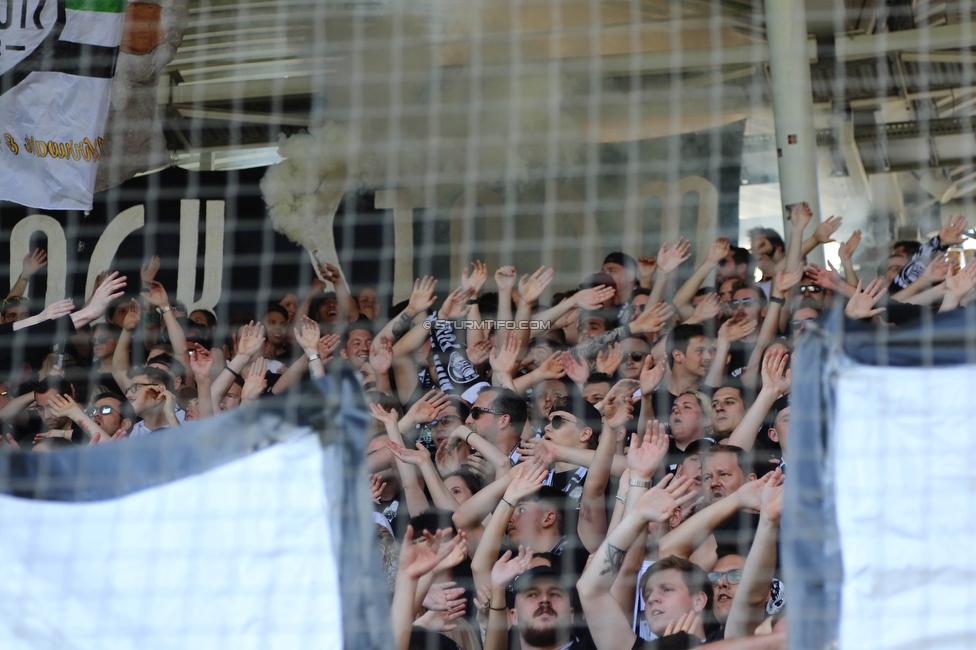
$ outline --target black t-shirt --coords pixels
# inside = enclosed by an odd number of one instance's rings
[[[13,437],[21,446],[23,450],[28,451],[33,446],[36,435],[49,430],[39,415],[36,411],[29,410],[25,412],[29,421],[23,426],[14,425],[12,433]],[[89,441],[89,437],[82,429],[72,422],[70,425],[72,431],[71,442],[75,444],[85,444]]]
[[[748,556],[760,519],[760,514],[740,511],[721,524],[714,530],[714,534],[717,546],[717,554],[718,558],[734,554],[744,557]]]

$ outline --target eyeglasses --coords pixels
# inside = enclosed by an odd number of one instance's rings
[[[575,424],[579,420],[569,420],[564,416],[560,415],[556,415],[550,418],[548,422],[551,426],[553,430],[557,430],[561,428],[564,423],[571,422]]]
[[[724,572],[711,572],[707,575],[712,585],[717,585],[724,576],[729,585],[737,585],[741,580],[743,569],[734,569]]]
[[[16,304],[22,302],[28,302],[29,298],[24,297],[20,296],[13,296],[3,299],[2,303],[4,306],[12,304]]]
[[[106,405],[105,406],[95,407],[87,410],[86,413],[89,417],[93,417],[96,415],[108,415],[115,411],[114,407]]]
[[[128,397],[136,394],[136,393],[140,387],[159,386],[161,384],[149,383],[132,383],[127,387],[124,394]]]
[[[628,356],[632,361],[636,362],[640,362],[643,360],[647,353],[639,352],[631,352]]]
[[[478,407],[472,407],[470,411],[472,418],[476,420],[480,418],[482,414],[488,413],[498,415],[502,414],[500,411],[488,408]]]
[[[107,335],[98,335],[91,339],[92,344],[99,344],[104,343],[110,340],[115,340],[115,338]]]
[[[740,306],[748,307],[756,303],[758,299],[753,297],[749,297],[751,298],[746,298],[735,300],[730,301],[731,308],[736,309]]]
[[[886,273],[891,272],[899,273],[903,270],[904,266],[905,265],[891,265],[886,268]]]
[[[822,287],[815,285],[804,285],[799,287],[799,291],[801,294],[806,293],[818,293],[823,291]]]
[[[806,323],[811,322],[816,320],[816,318],[808,318],[804,319],[798,319],[790,321],[790,327],[794,332],[800,330]]]
[[[428,423],[429,427],[445,426],[449,426],[453,422],[460,422],[460,418],[458,416],[448,415],[444,415],[440,419],[434,420]]]

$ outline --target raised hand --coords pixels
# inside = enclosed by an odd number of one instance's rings
[[[593,310],[601,308],[604,302],[611,299],[615,293],[615,288],[603,285],[581,290],[576,293],[570,298],[577,307],[586,310]]]
[[[518,555],[512,558],[512,551],[508,550],[497,560],[492,569],[491,574],[491,583],[499,588],[504,588],[520,575],[531,568],[531,562],[533,555],[533,551],[531,548],[527,549],[520,545]]]
[[[745,483],[736,490],[735,494],[739,501],[740,508],[756,511],[759,511],[761,507],[761,494],[763,489],[772,477],[773,472],[770,472],[757,479]]]
[[[631,420],[633,412],[633,405],[630,400],[618,394],[610,393],[605,397],[602,414],[603,418],[611,429],[615,431],[624,426]]]
[[[657,258],[658,267],[662,271],[669,274],[675,271],[680,265],[691,257],[690,253],[691,245],[690,241],[680,237],[671,249],[667,242],[663,242],[660,248]]]
[[[487,280],[488,276],[488,272],[487,265],[479,260],[471,263],[472,268],[470,272],[466,266],[462,271],[461,287],[472,290],[475,296],[480,292],[482,287]]]
[[[499,292],[512,291],[515,287],[517,276],[516,270],[514,266],[504,266],[495,271],[494,278]]]
[[[423,607],[429,610],[434,611],[441,612],[453,609],[465,603],[464,596],[464,588],[456,586],[456,582],[433,583],[423,601]]]
[[[474,296],[474,292],[470,289],[459,287],[449,294],[445,299],[441,307],[438,311],[438,318],[441,320],[459,320],[466,316],[470,308],[465,302]]]
[[[976,287],[976,264],[972,262],[957,272],[951,271],[946,275],[946,289],[955,296],[957,300],[962,300],[962,298]]]
[[[146,286],[155,279],[156,276],[160,267],[160,257],[157,255],[153,255],[147,263],[143,264],[140,271],[140,278],[142,286]]]
[[[123,323],[123,329],[130,331],[134,331],[140,322],[142,315],[142,307],[138,300],[133,299],[129,305],[129,309],[124,318]]]
[[[741,340],[754,332],[758,325],[757,320],[751,320],[732,318],[722,324],[718,332],[718,338],[729,343]]]
[[[326,264],[318,266],[319,273],[324,281],[330,282],[334,285],[338,285],[343,283],[342,275],[338,267],[330,263],[326,263]]]
[[[49,304],[38,316],[43,320],[55,320],[72,312],[75,308],[74,302],[69,299],[66,299]]]
[[[52,413],[57,417],[67,417],[73,419],[83,414],[81,407],[68,395],[55,394],[50,401],[52,408]]]
[[[480,366],[484,363],[489,360],[491,351],[494,349],[489,339],[482,339],[474,344],[467,346],[466,351],[468,359],[473,366]]]
[[[554,274],[554,269],[543,266],[538,269],[530,277],[527,273],[520,280],[518,285],[520,301],[521,300],[530,305],[535,305],[545,289],[551,282]]]
[[[388,484],[382,478],[379,474],[370,474],[369,477],[371,498],[374,503],[379,504],[383,493],[386,489]]]
[[[384,336],[373,342],[369,350],[369,364],[377,375],[386,375],[392,366],[393,356],[393,342],[391,338]]]
[[[966,230],[967,224],[965,218],[961,215],[951,218],[944,224],[939,233],[940,241],[943,246],[951,246],[961,243],[962,239],[962,233]]]
[[[445,632],[452,631],[457,629],[457,625],[451,622],[464,616],[466,611],[466,601],[462,599],[459,604],[446,611],[429,610],[421,616],[414,620],[413,625],[421,627],[434,632]]]
[[[538,368],[540,375],[543,379],[559,379],[567,374],[562,364],[560,352],[555,352],[542,362]]]
[[[784,268],[778,271],[774,277],[774,281],[772,287],[772,294],[782,297],[786,297],[791,290],[801,282],[803,275],[803,268],[800,266],[791,271]],[[837,277],[838,281],[842,281],[839,275]]]
[[[694,612],[688,612],[677,619],[672,619],[668,624],[662,638],[682,632],[684,632],[690,636],[695,636],[702,639],[705,635],[703,623],[701,616]]]
[[[870,318],[885,311],[885,308],[879,308],[875,309],[874,306],[887,291],[883,280],[879,278],[872,281],[867,288],[862,290],[864,281],[862,277],[858,282],[855,293],[850,299],[845,309],[845,314],[850,318],[856,320]]]
[[[416,449],[408,449],[392,441],[387,441],[386,446],[396,458],[402,462],[415,466],[419,466],[427,462],[432,462],[429,451],[425,448],[421,442],[416,442]]]
[[[425,423],[430,422],[438,418],[442,412],[450,406],[450,401],[449,396],[439,390],[432,390],[427,393],[419,400],[414,403],[407,412],[405,416],[415,423]]]
[[[822,244],[834,241],[831,237],[836,230],[842,225],[842,217],[832,216],[826,220],[819,224],[814,233],[814,236],[817,241]]]
[[[520,464],[521,471],[516,472],[504,494],[504,498],[510,503],[516,505],[522,500],[538,492],[541,488],[549,473],[547,465],[539,461],[534,461]]]
[[[943,281],[947,276],[950,266],[947,260],[943,257],[939,257],[932,260],[926,267],[921,275],[922,278],[930,284],[934,284]]]
[[[851,261],[855,252],[861,241],[862,237],[862,231],[858,229],[853,232],[850,238],[839,247],[838,253],[841,260],[846,261]]]
[[[559,357],[560,363],[566,375],[576,384],[584,384],[589,377],[590,373],[589,364],[585,359],[579,361],[570,351],[563,351]]]
[[[781,519],[783,502],[784,480],[783,472],[781,468],[777,468],[771,475],[769,480],[763,488],[760,495],[760,512],[772,521],[777,522]]]
[[[35,274],[43,267],[47,265],[47,253],[39,248],[38,247],[24,257],[21,275],[25,278],[30,278]]]
[[[801,232],[805,229],[812,219],[813,215],[811,208],[807,202],[800,202],[802,203],[795,204],[791,210],[790,220],[794,228],[799,228]]]
[[[659,386],[665,375],[668,369],[667,359],[663,356],[655,363],[652,355],[648,354],[644,359],[639,381],[642,396],[650,396],[653,391]]]
[[[637,261],[638,265],[639,279],[646,282],[651,280],[657,270],[657,259],[653,256],[640,256]]]
[[[433,535],[426,531],[423,536],[426,543],[415,542],[413,527],[408,525],[401,549],[399,561],[399,571],[412,580],[417,580],[425,574],[433,570],[443,559],[449,555],[460,542],[461,538],[456,536],[452,541],[447,542],[446,538],[454,532],[449,529],[439,530]]]
[[[664,425],[656,420],[648,422],[643,440],[638,444],[637,434],[632,434],[629,448],[627,454],[627,463],[632,478],[642,480],[651,480],[660,464],[665,457],[669,447],[669,438]]]
[[[705,295],[703,299],[696,305],[691,320],[694,322],[703,323],[719,315],[722,310],[721,300],[717,293],[710,293]]]
[[[454,547],[450,553],[444,557],[434,570],[435,574],[451,569],[461,563],[468,555],[469,547],[465,531],[461,530],[456,534]]]
[[[248,325],[244,325],[239,329],[236,350],[237,354],[244,356],[251,357],[263,353],[265,346],[265,336],[263,324],[252,321]]]
[[[164,308],[170,305],[167,292],[162,284],[153,280],[151,280],[145,283],[146,290],[142,291],[141,295],[146,299],[149,304],[159,308]]]
[[[299,327],[294,327],[294,335],[296,341],[307,354],[313,354],[317,353],[317,349],[318,341],[321,336],[319,326],[317,322],[307,316],[303,316]]]
[[[266,372],[267,374],[267,363],[263,356],[258,356],[250,365],[248,369],[248,373],[241,392],[241,398],[242,402],[249,402],[258,399],[264,392],[267,387]]]
[[[731,251],[731,247],[729,239],[727,236],[721,236],[714,241],[710,247],[706,260],[711,266],[715,266],[729,255]]]
[[[408,314],[412,317],[422,312],[426,312],[436,301],[434,293],[437,284],[437,280],[429,276],[423,276],[423,278],[415,280],[413,288],[406,310]]]
[[[338,334],[327,334],[318,339],[317,345],[317,351],[324,366],[332,360],[332,354],[338,347],[341,341],[341,336]]]
[[[551,466],[557,461],[556,444],[544,438],[532,438],[532,439],[521,442],[519,448],[519,454],[530,461],[535,460],[547,467]],[[523,463],[515,466],[517,468],[524,467]]]
[[[500,350],[496,347],[492,348],[489,358],[491,369],[496,373],[511,376],[516,369],[520,347],[519,334],[515,331],[511,330],[506,332],[502,346]]]
[[[487,461],[479,453],[472,453],[467,456],[464,464],[474,473],[480,478],[483,485],[487,485],[491,483],[495,480],[495,469],[493,465]]]
[[[693,500],[697,495],[693,478],[688,476],[673,480],[674,474],[668,474],[655,486],[640,497],[634,506],[634,511],[650,522],[664,523],[669,520],[676,511],[680,510],[681,506]]]
[[[829,270],[811,263],[806,272],[812,279],[815,284],[827,290],[836,290],[839,285],[844,281],[839,272],[830,262],[828,262]]]
[[[195,377],[210,376],[214,360],[213,356],[210,350],[198,343],[190,343],[188,352],[189,356],[189,362],[191,371]]]
[[[664,302],[660,302],[646,309],[633,320],[630,325],[631,332],[635,334],[645,334],[656,333],[663,330],[668,320],[674,313],[673,307],[669,304]]]
[[[124,295],[123,289],[126,287],[126,279],[117,272],[111,272],[95,290],[88,305],[85,309],[90,310],[93,317],[91,320],[95,320],[103,315],[111,301]]]
[[[789,354],[780,347],[775,347],[768,350],[763,358],[761,369],[762,387],[772,390],[779,396],[789,393],[791,386],[791,371],[788,367],[789,359]]]
[[[623,352],[620,343],[618,342],[610,345],[605,349],[600,351],[597,356],[595,363],[596,368],[598,372],[613,376],[617,369],[623,360]]]
[[[21,451],[21,446],[12,435],[12,434],[8,433],[0,437],[0,445],[5,446],[9,446],[12,450],[17,451]]]
[[[387,412],[380,404],[373,402],[368,404],[371,415],[379,421],[385,424],[391,424],[395,426],[399,421],[400,417],[397,411],[394,408]]]

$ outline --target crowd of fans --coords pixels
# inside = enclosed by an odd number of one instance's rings
[[[814,216],[803,203],[792,210],[789,243],[770,229],[752,231],[750,251],[719,237],[679,287],[679,268],[691,258],[688,241],[664,244],[655,258],[613,253],[575,289],[554,295],[549,307],[538,304],[554,276],[546,267],[520,276],[512,266],[492,270],[475,261],[442,301],[434,278],[418,278],[408,299],[381,318],[378,294],[369,287],[354,296],[338,269],[326,264],[302,300],[295,295],[221,325],[207,309],[185,313],[157,280],[158,258],[143,266],[138,291],[116,272],[101,277],[89,302],[79,310],[64,300],[31,317],[24,291],[46,260],[41,250],[28,255],[2,310],[0,361],[10,370],[10,382],[0,386],[0,418],[7,446],[39,451],[153,435],[287,390],[345,363],[361,378],[372,418],[366,445],[377,535],[392,601],[392,624],[397,647],[532,650],[664,648],[784,648],[787,591],[779,576],[778,534],[789,447],[791,356],[795,339],[832,305],[843,301],[846,317],[891,326],[966,305],[976,286],[976,263],[961,268],[945,253],[963,237],[964,219],[952,219],[928,242],[897,241],[875,278],[858,277],[852,260],[861,238],[859,231],[840,246],[841,270],[804,264],[806,256],[840,228],[840,218],[827,219],[803,238]],[[484,291],[492,275],[495,292]]]

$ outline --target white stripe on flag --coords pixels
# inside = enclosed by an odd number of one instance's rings
[[[343,637],[338,573],[327,514],[331,509],[324,491],[323,454],[317,436],[307,435],[291,442],[279,444],[204,473],[116,499],[82,503],[46,502],[0,496],[0,544],[4,550],[0,570],[0,646],[6,650],[105,650],[140,650],[234,648],[341,648]]]
[[[66,13],[66,20],[64,29],[60,40],[109,47],[117,47],[120,43],[125,14],[94,11],[81,11],[68,9]]]

